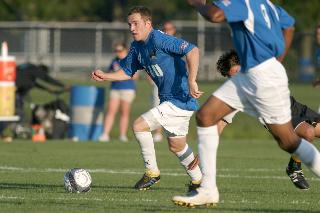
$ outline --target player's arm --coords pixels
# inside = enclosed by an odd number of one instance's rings
[[[120,62],[120,66],[119,70],[116,71],[111,73],[106,73],[98,69],[93,71],[91,74],[91,78],[97,81],[119,81],[128,80],[132,78],[137,71],[138,70],[142,68],[139,65],[134,47],[131,46],[127,56],[123,59]]]
[[[285,45],[285,49],[283,54],[277,58],[278,60],[278,61],[282,62],[287,54],[291,46],[294,34],[295,27],[294,29],[294,27],[290,27],[288,28],[282,30],[282,31],[284,38]]]
[[[224,11],[222,10],[218,7],[212,4],[206,4],[206,0],[187,0],[188,4],[192,6],[208,21],[216,23],[223,22],[225,19]]]
[[[197,47],[193,47],[186,55],[186,58],[189,74],[188,78],[189,90],[191,96],[195,98],[199,98],[203,93],[201,90],[200,92],[196,81],[199,65],[199,50]]]
[[[104,72],[98,69],[96,70],[94,70],[91,74],[91,78],[97,81],[117,81],[128,80],[132,78],[129,76],[121,69],[115,72],[109,73]]]
[[[285,49],[282,55],[277,58],[280,62],[282,62],[287,54],[291,46],[294,34],[294,30],[295,30],[294,26],[295,22],[294,18],[287,13],[282,7],[276,6],[278,7],[276,7],[279,18],[279,21],[281,26],[285,44]]]

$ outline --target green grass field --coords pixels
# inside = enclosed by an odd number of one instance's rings
[[[108,143],[81,142],[75,143],[68,140],[56,141],[48,141],[44,143],[33,143],[27,140],[15,140],[11,143],[0,143],[0,212],[131,212],[238,212],[307,213],[320,212],[320,204],[319,195],[320,181],[306,169],[305,173],[311,186],[309,191],[301,191],[295,188],[285,173],[285,168],[289,159],[289,155],[281,151],[265,130],[255,119],[243,114],[239,114],[223,134],[218,156],[218,184],[220,192],[220,203],[216,209],[191,209],[174,206],[171,201],[171,197],[178,194],[183,194],[186,190],[185,184],[189,181],[175,156],[169,152],[166,143],[157,143],[156,147],[158,163],[161,170],[161,182],[151,190],[143,192],[137,191],[132,188],[136,181],[140,178],[144,171],[138,145],[134,140],[133,133],[129,131],[129,137],[133,143],[119,143],[115,141]],[[70,194],[65,192],[63,186],[63,176],[66,170],[75,167],[90,169],[93,180],[92,192],[84,194]],[[320,101],[320,92],[314,89],[310,85],[294,84],[291,88],[292,93],[296,98],[314,109],[318,108]],[[138,94],[133,106],[131,121],[150,108],[151,86],[141,80],[138,85]],[[33,102],[38,103],[44,103],[54,99],[54,97],[35,89],[31,95]],[[220,83],[203,83],[199,86],[205,93],[199,103],[203,103]],[[190,124],[189,144],[196,150],[197,148],[194,118]],[[117,122],[110,136],[114,138],[118,137]],[[92,82],[74,82],[68,84],[92,84]],[[67,101],[70,97],[66,94],[62,97]]]
[[[319,190],[320,182],[309,171],[305,171],[311,186],[311,190],[303,191],[296,189],[285,174],[285,167],[289,158],[288,155],[279,150],[275,142],[268,140],[223,140],[219,149],[218,166],[218,183],[221,201],[216,209],[190,209],[183,207],[174,206],[171,201],[171,197],[185,192],[188,179],[175,156],[169,153],[166,143],[156,143],[158,163],[162,173],[161,182],[148,191],[136,191],[132,187],[141,176],[144,171],[138,148],[138,144],[134,142],[128,143],[113,142],[109,143],[76,143],[68,141],[52,141],[44,143],[34,143],[27,141],[16,141],[10,144],[0,143],[0,150],[1,161],[0,166],[1,179],[0,184],[0,212],[143,212],[266,212],[283,213],[320,212]],[[81,167],[91,170],[93,185],[91,192],[84,194],[70,194],[65,192],[63,186],[63,175],[66,170],[73,167]],[[196,146],[195,142],[191,142],[192,147]]]

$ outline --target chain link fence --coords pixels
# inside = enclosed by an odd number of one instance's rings
[[[97,68],[105,68],[109,63],[113,57],[112,46],[116,41],[126,41],[129,45],[131,38],[127,23],[65,23],[19,22],[0,22],[0,41],[8,41],[9,49],[10,54],[16,56],[17,63],[29,62],[34,63],[42,63],[48,65],[51,69],[54,76],[61,76],[65,78],[77,76],[88,76],[92,69]],[[214,80],[219,78],[215,67],[215,63],[221,53],[232,48],[232,44],[230,30],[226,24],[211,24],[201,19],[197,21],[173,21],[177,28],[177,36],[182,38],[192,43],[197,44],[201,51],[201,64],[199,74],[199,80]],[[315,52],[315,43],[313,33],[297,33],[291,50],[285,63],[290,72],[288,72],[290,77],[295,79],[301,77],[300,70],[314,77],[315,70],[313,52]]]

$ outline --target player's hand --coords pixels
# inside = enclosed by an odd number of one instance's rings
[[[192,170],[196,168],[199,164],[199,162],[200,160],[198,155],[196,155],[194,160],[189,164],[187,169],[190,170]]]
[[[205,92],[199,91],[197,83],[194,81],[193,82],[189,82],[189,92],[191,96],[195,98],[198,98]]]
[[[98,69],[96,70],[94,70],[91,74],[91,78],[94,80],[98,81],[102,81],[106,80],[104,78],[105,73],[102,71]]]

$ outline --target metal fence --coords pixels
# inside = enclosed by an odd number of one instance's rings
[[[112,46],[115,41],[125,41],[129,44],[131,41],[131,36],[128,29],[127,23],[65,23],[19,22],[0,22],[0,41],[7,41],[9,46],[9,53],[17,57],[17,63],[29,62],[36,63],[43,63],[49,66],[55,75],[63,75],[64,77],[87,75],[93,68],[105,68],[109,63],[113,57]],[[174,21],[177,28],[177,36],[198,45],[201,51],[201,63],[199,75],[199,79],[204,80],[213,80],[219,77],[215,70],[215,63],[221,53],[226,50],[231,49],[232,45],[230,31],[226,24],[211,24],[201,19],[198,21]],[[300,42],[306,36],[312,37],[312,34],[301,34],[295,41],[291,56],[291,66],[294,70],[293,73],[297,73],[299,65],[298,60],[299,56]],[[313,69],[313,62],[310,67]]]

